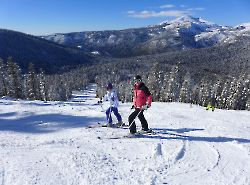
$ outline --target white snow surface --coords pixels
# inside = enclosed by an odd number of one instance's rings
[[[122,138],[129,133],[128,129],[116,128],[88,128],[89,125],[97,125],[97,122],[105,122],[105,113],[95,97],[95,86],[91,86],[88,90],[76,92],[71,100],[64,102],[18,101],[4,98],[0,100],[0,185],[29,185],[33,184],[46,185],[79,185],[122,185],[131,184],[156,185],[160,184],[181,185],[227,185],[231,184],[242,185],[250,184],[250,112],[246,111],[221,110],[207,111],[202,107],[194,105],[175,103],[157,103],[153,102],[152,107],[144,113],[150,127],[158,134],[139,138]],[[120,103],[120,112],[125,123],[131,111],[131,103]],[[139,121],[135,120],[139,129],[140,129]],[[102,106],[105,109],[108,104]]]

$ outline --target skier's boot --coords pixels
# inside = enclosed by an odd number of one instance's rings
[[[142,128],[142,132],[149,133],[153,132],[152,129],[147,129],[149,128],[146,129]]]
[[[121,121],[119,121],[116,125],[120,127],[124,126],[126,124]]]
[[[124,137],[131,138],[135,138],[140,136],[141,134],[137,132],[135,133],[130,133],[126,136]]]
[[[111,123],[107,123],[107,127],[113,127],[113,124]]]

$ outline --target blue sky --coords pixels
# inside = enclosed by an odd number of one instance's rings
[[[234,26],[241,23],[250,22],[250,0],[0,0],[0,28],[9,29],[37,35],[48,34],[62,32],[92,31],[99,30],[122,29],[140,27],[159,23],[163,21],[170,20],[186,14],[205,19],[212,22],[224,25]]]

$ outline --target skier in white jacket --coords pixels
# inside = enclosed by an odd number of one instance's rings
[[[103,101],[108,101],[110,102],[110,106],[106,111],[106,117],[108,126],[112,126],[113,124],[111,113],[112,111],[116,117],[118,121],[117,125],[120,126],[124,123],[122,123],[122,118],[118,111],[118,108],[119,104],[117,94],[115,90],[113,89],[113,85],[110,83],[108,83],[106,87],[107,88],[107,92],[103,99]]]

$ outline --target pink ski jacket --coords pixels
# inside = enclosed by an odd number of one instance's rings
[[[146,105],[151,106],[152,100],[152,96],[149,90],[145,85],[143,82],[138,82],[134,84],[134,96],[133,101],[135,108],[142,108],[142,106]]]

